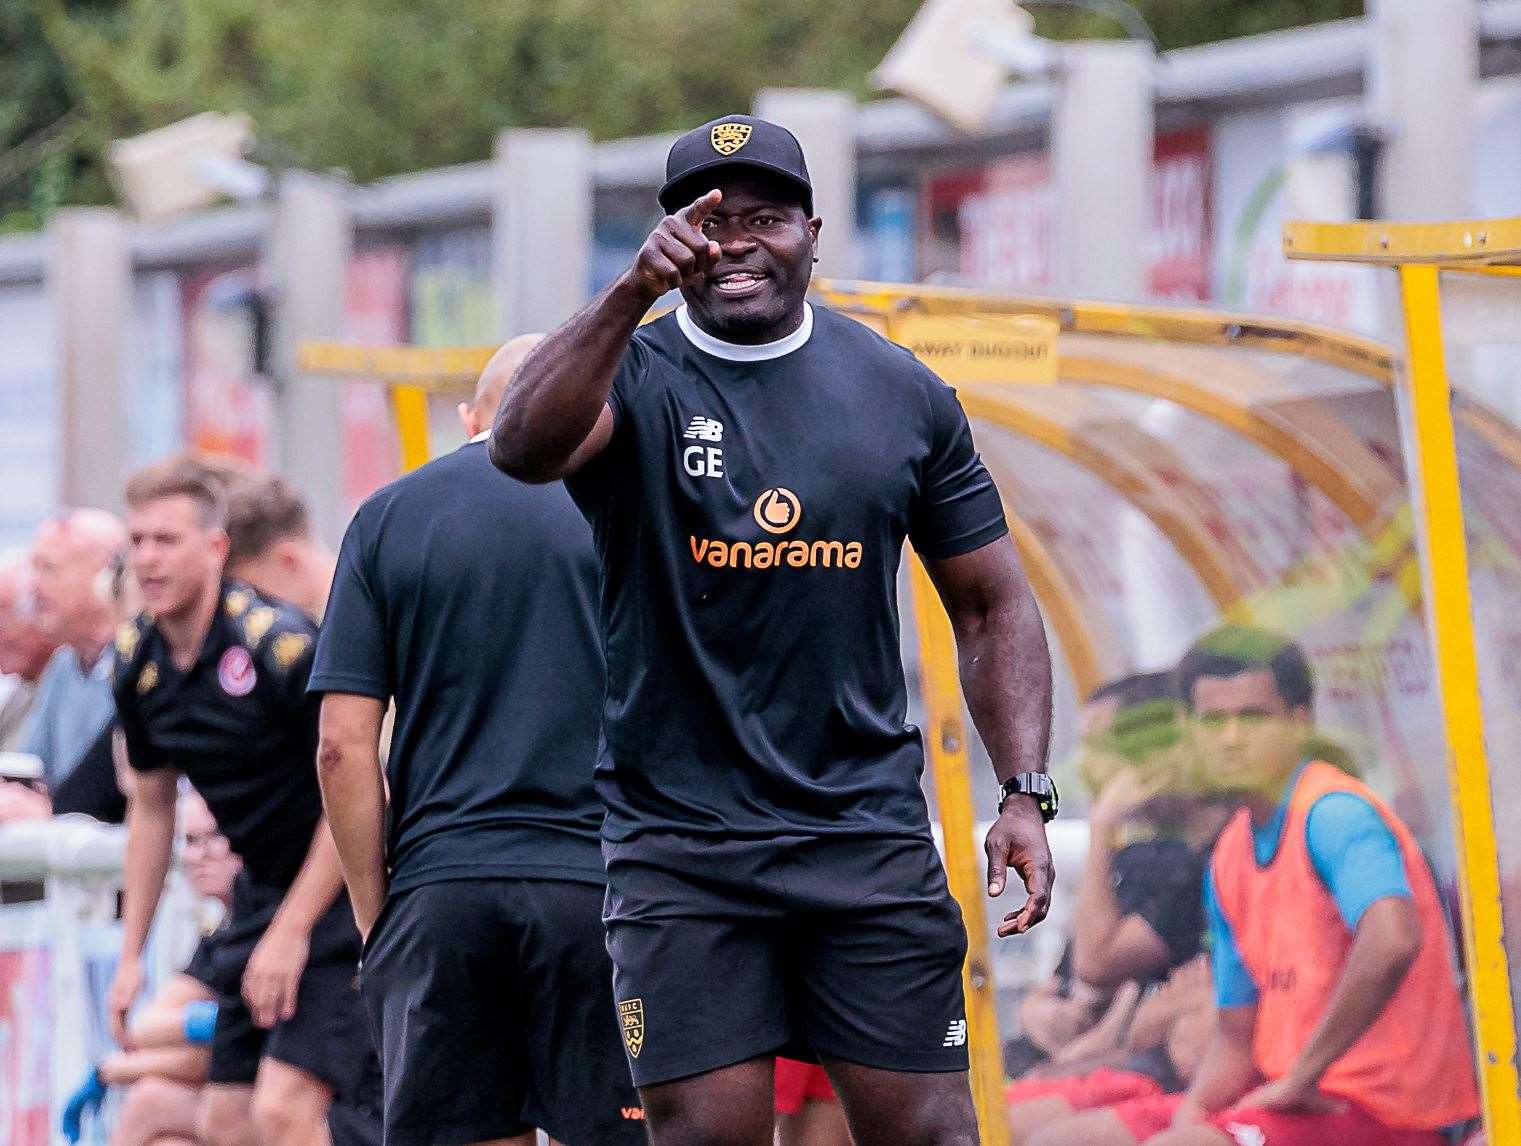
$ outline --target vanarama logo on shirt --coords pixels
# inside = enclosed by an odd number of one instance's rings
[[[754,503],[751,515],[762,530],[776,536],[776,540],[725,540],[689,537],[694,562],[716,568],[859,568],[864,553],[861,541],[809,540],[785,537],[796,529],[804,514],[800,498],[790,489],[776,485],[763,490]]]

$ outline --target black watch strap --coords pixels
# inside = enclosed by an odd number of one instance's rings
[[[998,808],[1000,813],[1010,796],[1018,794],[1028,795],[1034,798],[1044,821],[1048,823],[1057,816],[1059,809],[1059,795],[1055,784],[1046,773],[1023,772],[1015,775],[1001,785]]]

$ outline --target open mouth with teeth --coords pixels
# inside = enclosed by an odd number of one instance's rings
[[[723,296],[731,298],[745,296],[756,292],[762,288],[767,276],[748,270],[723,271],[712,278],[714,289]]]

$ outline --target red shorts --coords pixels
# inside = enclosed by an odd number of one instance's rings
[[[777,1113],[793,1115],[800,1113],[805,1103],[810,1100],[834,1102],[839,1101],[822,1066],[777,1057],[775,1064],[775,1109]]]
[[[1329,1142],[1341,1146],[1443,1146],[1446,1140],[1441,1132],[1429,1130],[1399,1130],[1386,1127],[1360,1108],[1349,1105],[1343,1112],[1328,1114],[1291,1114],[1232,1107],[1209,1119],[1209,1124],[1226,1134],[1238,1146],[1324,1146]],[[1122,1103],[1111,1108],[1135,1139],[1140,1143],[1170,1128],[1173,1115],[1184,1098],[1180,1095],[1160,1095]]]
[[[1073,1111],[1084,1111],[1161,1094],[1161,1086],[1146,1075],[1125,1071],[1102,1068],[1085,1074],[1065,1077],[1024,1079],[1008,1083],[1004,1093],[1005,1103],[1009,1105],[1047,1097],[1059,1097],[1067,1101]]]

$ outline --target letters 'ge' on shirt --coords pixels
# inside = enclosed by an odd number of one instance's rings
[[[609,399],[616,426],[608,447],[566,483],[592,526],[603,574],[601,611],[609,676],[597,787],[608,808],[603,835],[616,842],[648,830],[734,838],[843,833],[913,837],[929,830],[920,781],[924,758],[917,729],[906,723],[906,689],[900,654],[896,577],[905,536],[926,559],[944,559],[977,550],[1007,533],[999,494],[978,455],[955,392],[905,351],[845,316],[810,307],[798,332],[767,346],[721,343],[696,326],[683,308],[639,329],[619,365]]]

